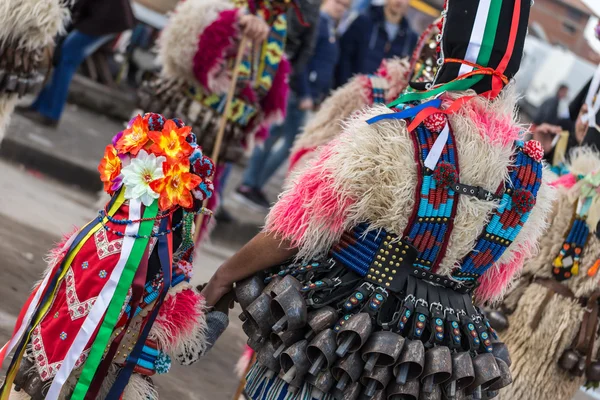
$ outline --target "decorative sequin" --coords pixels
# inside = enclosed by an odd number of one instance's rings
[[[107,277],[107,272],[105,270],[101,270],[99,273],[99,277],[103,279]]]

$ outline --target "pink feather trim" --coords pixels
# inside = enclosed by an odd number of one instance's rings
[[[577,182],[575,175],[571,174],[567,174],[562,176],[550,183],[550,186],[555,187],[563,187],[569,189],[573,187]]]
[[[500,300],[504,292],[514,277],[520,272],[523,267],[525,259],[531,256],[532,245],[527,243],[522,245],[515,251],[511,260],[505,264],[501,264],[487,271],[480,279],[480,285],[476,290],[476,298],[481,302]]]
[[[202,32],[199,38],[197,50],[193,60],[193,71],[196,78],[206,89],[212,91],[214,87],[217,74],[222,73],[227,73],[224,63],[227,51],[233,46],[238,36],[237,17],[238,9],[221,11],[219,17]]]
[[[294,170],[294,168],[299,161],[306,155],[311,153],[316,150],[316,147],[311,147],[309,148],[303,148],[297,151],[290,155],[288,173],[289,173]]]
[[[174,295],[168,296],[160,309],[159,314],[154,324],[158,330],[169,334],[164,336],[170,347],[175,347],[180,342],[182,337],[189,337],[194,335],[198,329],[198,322],[204,313],[201,311],[204,298],[201,294],[192,289],[186,289]]]
[[[74,226],[72,232],[63,235],[61,239],[47,254],[47,258],[51,267],[62,258],[67,250],[66,245],[71,238],[78,233],[80,229]]]
[[[480,134],[488,138],[494,143],[499,143],[503,146],[507,146],[511,144],[516,140],[521,139],[521,128],[513,122],[511,115],[499,116],[497,113],[493,112],[474,102],[467,102],[463,107],[466,111],[471,119],[477,127]]]
[[[240,379],[246,377],[244,376],[248,369],[248,368],[254,354],[254,350],[247,345],[244,345],[244,351],[237,363],[235,369],[236,374]]]
[[[288,79],[291,68],[288,60],[284,56],[279,65],[270,90],[262,100],[262,107],[264,114],[265,123],[269,125],[282,123],[286,115],[286,109],[289,91]]]
[[[326,161],[332,154],[339,141],[335,140],[323,149],[317,162],[313,167],[305,172],[294,185],[292,189],[283,196],[272,209],[267,220],[266,230],[290,241],[293,247],[299,247],[305,240],[305,236],[310,224],[318,223],[322,224],[323,228],[333,234],[339,234],[343,233],[346,211],[355,202],[348,197],[340,195],[336,189],[334,179],[324,165]]]

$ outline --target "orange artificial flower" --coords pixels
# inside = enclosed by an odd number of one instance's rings
[[[159,156],[166,156],[168,161],[173,162],[188,158],[193,151],[192,146],[185,140],[191,131],[191,127],[189,126],[178,128],[174,121],[170,120],[167,120],[163,128],[162,132],[149,132],[149,137],[155,143],[151,146],[150,151]]]
[[[148,134],[148,122],[139,115],[134,120],[130,128],[126,129],[116,145],[116,149],[122,154],[130,153],[135,157],[141,149],[145,146],[149,139]]]
[[[100,176],[101,180],[104,184],[104,189],[107,193],[112,194],[113,190],[111,188],[113,181],[119,176],[121,172],[122,164],[120,159],[117,154],[115,147],[111,144],[111,145],[106,146],[104,155],[98,167],[98,171],[100,172]]]
[[[160,195],[159,200],[159,208],[164,211],[168,210],[174,206],[178,205],[184,208],[192,208],[194,200],[191,191],[197,187],[202,181],[200,177],[189,172],[189,163],[181,163],[177,164],[167,163],[163,163],[164,177],[150,183],[150,188]]]

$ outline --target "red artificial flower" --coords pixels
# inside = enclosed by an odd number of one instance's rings
[[[189,157],[193,150],[192,146],[185,140],[191,132],[191,127],[189,126],[177,127],[176,123],[172,120],[167,120],[161,132],[154,131],[149,133],[149,137],[155,143],[150,147],[150,151],[157,155],[163,155],[172,163]]]
[[[106,146],[104,155],[98,167],[98,171],[100,172],[100,178],[104,185],[104,189],[107,193],[112,194],[113,190],[111,189],[112,183],[121,173],[122,164],[120,159],[117,154],[115,147],[111,144],[111,145]]]
[[[184,208],[189,209],[193,207],[194,200],[191,191],[197,187],[202,181],[201,177],[189,172],[189,163],[163,163],[164,177],[150,183],[150,188],[160,195],[159,200],[159,208],[164,211],[171,209],[174,206],[180,206]]]
[[[122,154],[130,153],[135,157],[141,149],[145,146],[149,139],[148,135],[149,131],[148,126],[148,122],[139,115],[134,120],[130,128],[125,130],[117,142],[116,149]]]

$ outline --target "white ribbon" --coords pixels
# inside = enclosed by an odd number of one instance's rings
[[[489,12],[491,7],[491,0],[481,0],[478,6],[476,15],[469,42],[464,59],[472,63],[476,63],[477,61],[483,40],[484,34]],[[462,64],[459,71],[459,76],[466,74],[472,71],[473,67],[463,64]]]
[[[596,123],[596,116],[600,110],[600,96],[598,93],[600,86],[600,64],[595,72],[595,73],[590,84],[590,87],[587,94],[585,103],[588,108],[587,114],[582,115],[582,122],[588,123],[590,127],[600,130]]]
[[[94,304],[66,355],[63,362],[54,379],[45,400],[56,400],[61,392],[62,387],[71,374],[77,361],[91,338],[107,310],[122,274],[127,261],[132,251],[135,240],[134,236],[138,233],[140,222],[128,224],[125,230],[120,257],[108,280],[101,291]],[[130,200],[129,215],[128,219],[134,221],[141,219],[141,202],[137,199]]]
[[[446,144],[449,136],[449,126],[447,122],[434,143],[424,162],[425,167],[429,168],[430,170],[434,170]]]
[[[50,271],[44,278],[39,286],[35,295],[28,307],[25,315],[17,331],[10,341],[5,344],[2,348],[2,350],[7,347],[5,354],[5,360],[7,359],[9,354],[20,341],[26,329],[31,324],[31,319],[39,304],[40,298],[42,294],[45,290],[51,277]],[[71,236],[61,249],[61,253],[62,253],[71,246],[79,231]],[[62,260],[58,260],[60,263]]]

